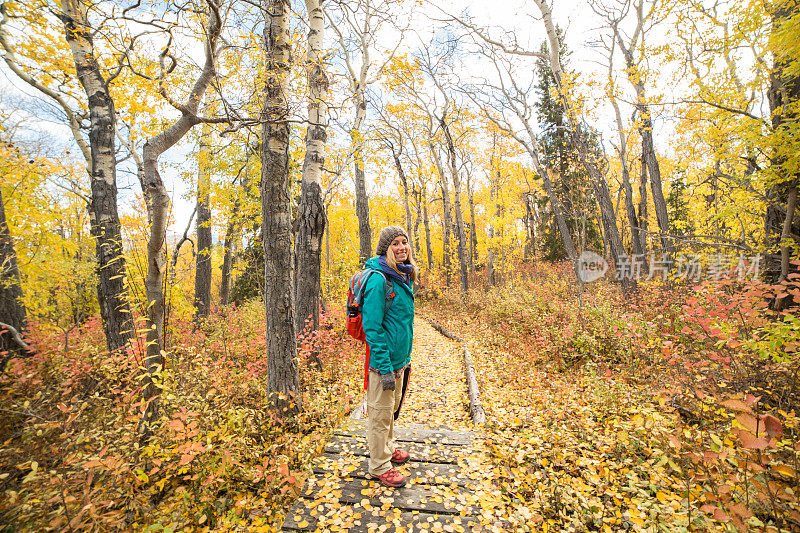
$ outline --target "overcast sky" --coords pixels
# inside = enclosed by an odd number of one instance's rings
[[[420,10],[434,17],[443,17],[437,6],[452,14],[460,15],[468,11],[474,22],[482,26],[491,26],[498,37],[503,32],[514,32],[520,44],[531,49],[537,49],[545,37],[543,23],[537,18],[538,12],[532,2],[520,0],[451,0],[447,2],[433,2],[423,5]],[[32,136],[41,136],[41,132],[47,132],[53,153],[59,153],[65,147],[70,147],[73,154],[78,155],[78,151],[67,128],[61,124],[58,109],[48,102],[41,100],[38,94],[13,75],[3,63],[0,67],[0,79],[2,99],[1,105],[6,108],[20,108],[16,115],[34,129]],[[553,12],[556,23],[564,29],[568,48],[573,52],[570,59],[573,68],[580,72],[589,72],[601,69],[598,63],[603,57],[598,51],[587,46],[589,42],[596,41],[601,22],[585,1],[564,0],[554,3]],[[189,185],[177,178],[166,182],[172,193],[176,223],[173,232],[182,233],[187,219],[193,208],[194,198],[186,198]],[[120,209],[129,212],[132,208],[132,194],[140,193],[131,162],[121,164],[119,169]],[[184,142],[168,151],[161,159],[166,163],[193,165],[190,155],[196,147],[190,142]],[[613,126],[609,121],[610,115],[602,119],[601,130]],[[408,39],[409,46],[416,46],[420,39]],[[330,33],[326,38],[326,45],[333,46]]]

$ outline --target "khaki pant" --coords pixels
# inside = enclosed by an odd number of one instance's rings
[[[380,476],[392,468],[390,460],[396,446],[393,430],[394,424],[394,412],[399,408],[402,397],[403,377],[395,378],[395,390],[383,390],[380,375],[370,371],[368,380],[367,397],[367,414],[368,418],[367,431],[367,442],[370,454],[368,472],[374,476]]]

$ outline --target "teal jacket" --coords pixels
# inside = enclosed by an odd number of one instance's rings
[[[413,341],[414,300],[412,286],[390,278],[395,295],[388,311],[384,315],[385,299],[385,286],[384,277],[373,273],[368,279],[364,290],[362,312],[362,323],[366,339],[370,349],[370,367],[377,369],[382,374],[388,374],[409,364]],[[373,257],[365,263],[366,267],[381,270],[377,257]]]

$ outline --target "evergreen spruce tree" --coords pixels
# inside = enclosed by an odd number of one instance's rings
[[[665,201],[670,214],[670,233],[674,235],[683,236],[693,234],[695,229],[691,219],[688,201],[686,197],[688,186],[684,175],[680,172],[670,183],[670,190]]]
[[[586,210],[586,237],[585,248],[589,249],[602,250],[602,244],[594,213],[596,209],[593,195],[590,189],[590,180],[579,160],[577,151],[572,148],[567,128],[571,127],[561,104],[558,100],[554,77],[548,61],[539,58],[536,66],[538,81],[534,89],[538,98],[535,106],[540,127],[539,146],[541,162],[550,171],[554,173],[554,189],[561,203],[565,220],[575,243],[580,246],[581,239],[582,213]],[[541,207],[544,215],[541,219],[539,231],[543,238],[542,247],[543,259],[549,261],[565,259],[567,255],[546,198]],[[564,72],[569,73],[569,52],[564,43],[563,32],[557,28],[561,44],[560,55]],[[549,49],[546,41],[541,44],[540,51],[549,56]],[[591,135],[593,146],[598,144],[597,135]]]

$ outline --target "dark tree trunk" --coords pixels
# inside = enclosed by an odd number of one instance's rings
[[[564,245],[567,256],[571,261],[575,261],[578,256],[568,227],[562,211],[561,203],[554,189],[550,178],[549,173],[546,169],[538,173],[542,178],[544,187],[550,201],[552,212]]]
[[[776,148],[772,156],[772,174],[778,177],[766,190],[765,237],[766,259],[764,277],[772,283],[780,279],[785,280],[790,272],[790,260],[793,249],[791,245],[794,215],[797,203],[797,189],[800,179],[795,166],[791,163],[787,166],[787,156],[785,148]],[[798,115],[794,108],[800,98],[800,76],[790,74],[791,63],[797,59],[790,56],[782,49],[777,49],[774,53],[768,96],[772,118],[772,134],[776,136],[790,135],[789,128],[793,128],[797,121]],[[800,6],[797,2],[776,3],[776,8],[770,13],[773,33],[780,32],[797,17]],[[789,301],[774,302],[777,308],[785,306]]]
[[[612,91],[611,101],[615,111],[616,118],[620,143],[618,150],[618,154],[622,171],[624,197],[626,212],[631,234],[631,245],[633,253],[639,255],[643,254],[642,243],[640,236],[639,223],[633,201],[633,196],[628,161],[627,146],[627,142],[622,121],[620,109]],[[609,73],[609,82],[614,83],[610,73]]]
[[[616,215],[611,196],[603,170],[598,166],[598,162],[589,151],[587,147],[586,137],[578,125],[570,129],[570,137],[572,145],[577,151],[583,165],[592,180],[593,189],[600,208],[602,224],[605,231],[604,233],[607,240],[617,269],[621,267],[621,259],[626,255],[617,224]],[[621,280],[624,292],[628,292],[636,284],[636,280],[627,278],[623,275]]]
[[[536,236],[535,232],[536,224],[536,218],[534,210],[534,204],[535,200],[531,193],[524,193],[523,199],[525,204],[526,212],[524,221],[526,232],[526,239],[524,249],[524,261],[527,262],[536,258]]]
[[[420,198],[421,198],[423,213],[423,221],[425,233],[428,268],[432,269],[434,265],[433,255],[431,241],[431,233],[429,216],[427,199],[425,193],[425,189],[422,187]]]
[[[667,254],[671,254],[673,248],[672,241],[669,237],[670,227],[666,203],[664,196],[659,163],[653,146],[652,125],[649,113],[649,109],[645,106],[642,112],[645,115],[641,118],[642,124],[640,131],[642,138],[642,144],[643,154],[649,174],[655,212],[660,233],[662,234],[661,241],[662,250]]]
[[[295,246],[295,300],[296,304],[295,319],[296,333],[306,335],[317,330],[319,326],[319,311],[321,287],[321,261],[322,241],[325,230],[325,221],[324,206],[321,189],[318,183],[309,183],[303,182],[301,189],[301,196],[298,208],[298,228]]]
[[[350,134],[354,147],[354,160],[356,207],[356,213],[359,224],[359,262],[363,265],[373,254],[373,249],[371,243],[371,230],[369,216],[369,201],[366,188],[363,154],[363,142],[360,131],[366,115],[366,101],[363,87],[356,87],[354,95],[354,101],[356,118],[354,127]]]
[[[325,253],[326,269],[330,269],[330,227],[329,220],[327,216],[327,210],[328,206],[326,204],[326,209],[325,213],[326,217],[325,222],[326,220],[325,229]]]
[[[639,210],[637,219],[639,224],[637,235],[639,242],[640,253],[647,254],[647,243],[649,227],[648,220],[648,207],[647,168],[646,163],[642,157],[640,167],[640,178],[639,191],[640,195]]]
[[[226,228],[226,233],[224,243],[224,250],[223,263],[221,269],[220,300],[220,306],[225,306],[229,303],[231,283],[231,273],[234,256],[234,243],[237,236],[236,232],[237,225],[234,219],[237,209],[232,210],[231,219]]]
[[[596,168],[593,184],[595,192],[600,208],[602,224],[604,229],[604,234],[607,241],[618,272],[621,265],[621,259],[626,255],[619,232],[608,186],[604,176]],[[632,278],[627,277],[628,272],[621,272],[622,276],[621,280],[622,284],[623,290],[627,292],[635,285],[637,280]]]
[[[467,183],[468,199],[470,214],[470,236],[469,240],[470,246],[469,262],[470,272],[475,272],[475,262],[477,259],[477,250],[478,244],[475,211],[473,185],[469,176],[468,175]]]
[[[622,170],[623,176],[623,184],[625,200],[625,204],[628,221],[631,229],[631,241],[633,253],[639,255],[644,253],[641,246],[641,241],[639,227],[640,227],[633,201],[633,196],[627,164],[623,164]]]
[[[461,291],[463,296],[467,296],[469,285],[467,261],[467,243],[461,203],[461,182],[457,167],[455,147],[446,119],[444,114],[440,120],[440,124],[444,132],[447,145],[450,170],[454,185],[454,207],[457,237],[457,250],[460,267],[460,271]]]
[[[208,138],[210,134],[208,126],[204,126],[199,145],[199,163],[197,193],[197,221],[196,225],[197,237],[196,271],[195,282],[195,297],[194,301],[196,312],[196,318],[206,317],[210,314],[211,297],[212,263],[211,264],[212,240],[210,198],[210,189],[211,185],[210,174],[208,170],[209,160],[209,142]]]
[[[421,203],[422,199],[421,193],[417,188],[412,194],[416,201],[413,231],[414,239],[414,257],[419,259],[420,251],[419,227],[422,217]]]
[[[60,16],[64,24],[66,39],[71,49],[78,77],[87,96],[90,126],[91,172],[91,196],[90,215],[91,233],[96,243],[98,286],[98,300],[108,349],[113,352],[126,347],[133,335],[134,330],[125,287],[126,267],[122,244],[121,229],[117,206],[115,139],[116,116],[112,98],[96,57],[91,36],[93,29],[88,25],[87,6],[75,0],[66,0],[61,3],[63,12]]]
[[[642,141],[642,161],[646,166],[649,174],[654,206],[657,222],[661,236],[661,243],[663,252],[671,255],[673,247],[672,241],[669,237],[670,227],[666,203],[664,196],[659,162],[655,152],[653,137],[653,128],[649,105],[647,103],[646,93],[642,74],[634,60],[633,50],[623,42],[621,34],[615,30],[617,40],[625,58],[628,78],[637,95],[638,128]]]
[[[26,326],[26,309],[23,302],[23,293],[20,282],[17,259],[12,237],[6,220],[5,207],[5,201],[0,190],[0,322],[12,326],[17,332],[22,333]],[[21,347],[14,340],[11,331],[0,331],[0,351],[19,352]]]
[[[429,148],[435,163],[440,180],[439,180],[443,203],[443,216],[442,220],[443,228],[443,257],[442,264],[445,271],[446,279],[446,286],[450,287],[451,281],[450,246],[451,211],[450,206],[449,185],[438,153],[432,142],[429,142]]]
[[[267,388],[270,404],[277,412],[298,410],[300,406],[299,382],[293,302],[292,231],[289,162],[290,133],[287,118],[289,114],[289,76],[291,60],[291,44],[289,36],[289,19],[291,7],[289,0],[263,0],[262,9],[266,20],[263,38],[267,64],[264,106],[262,112],[262,170],[260,187],[262,199],[262,234],[265,264],[265,294],[267,353]]]
[[[359,262],[362,264],[373,255],[373,249],[371,243],[371,228],[369,218],[369,202],[366,190],[363,157],[359,149],[355,155],[355,177],[356,199],[356,213],[359,225]]]
[[[496,176],[497,180],[492,180],[490,186],[490,206],[494,203],[494,218],[490,224],[488,229],[489,245],[487,261],[487,273],[488,281],[493,287],[498,284],[495,267],[495,260],[497,253],[497,249],[495,245],[495,228],[494,220],[497,220],[499,213],[499,206],[497,201],[500,173],[498,169]]]
[[[238,193],[231,210],[230,219],[226,228],[226,232],[223,246],[224,252],[223,263],[221,269],[220,300],[220,305],[224,306],[229,304],[230,299],[231,281],[231,273],[237,249],[237,243],[241,237],[241,221],[239,218],[239,214],[242,207],[242,195],[249,195],[250,181],[249,175],[245,173],[241,181],[241,187]]]

